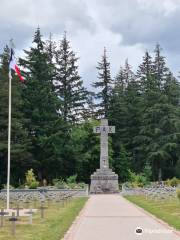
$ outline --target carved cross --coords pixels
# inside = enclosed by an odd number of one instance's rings
[[[101,119],[101,125],[97,127],[94,127],[94,133],[99,133],[101,134],[100,139],[101,143],[100,156],[100,167],[101,169],[105,168],[109,168],[108,153],[108,134],[111,133],[115,133],[115,126],[108,126],[108,120],[106,119]]]

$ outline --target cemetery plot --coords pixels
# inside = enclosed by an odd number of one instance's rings
[[[142,190],[142,194],[144,194],[147,200],[147,198],[158,200],[168,200],[168,199],[170,200],[174,198],[176,198],[176,193],[177,189],[175,187],[160,186],[158,187],[143,188]]]
[[[130,188],[125,186],[127,185],[123,184],[122,187],[122,194],[125,195],[145,195],[146,198],[151,198],[157,200],[170,199],[178,197],[176,193],[178,188],[176,187],[167,186],[163,185],[159,185],[150,187],[136,188]]]
[[[180,230],[180,201],[177,196],[177,188],[171,187],[159,186],[161,187],[156,187],[144,188],[140,190],[138,191],[140,192],[135,191],[136,194],[133,194],[132,191],[126,191],[125,197],[132,202],[143,208],[152,214],[166,222],[171,226],[178,230]]]
[[[14,199],[11,199],[11,207],[14,207],[13,212],[8,216],[4,209],[5,204],[4,199],[0,201],[1,214],[2,220],[0,228],[0,240],[14,240],[15,238],[19,240],[37,240],[41,239],[46,240],[57,240],[61,239],[72,223],[72,222],[86,202],[87,198],[83,197],[78,197],[74,198],[75,194],[69,193],[63,194],[51,194],[42,201],[41,198],[36,199],[36,203],[37,213],[32,208],[34,201],[33,196],[32,198],[28,195],[23,201],[19,203],[18,208],[20,205],[21,209],[19,211],[19,217],[17,217],[17,203],[16,194],[14,195]],[[29,208],[25,209],[27,206],[27,198]]]

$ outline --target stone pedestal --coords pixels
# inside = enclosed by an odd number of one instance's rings
[[[103,168],[101,169],[97,169],[95,173],[91,175],[91,180],[90,193],[94,194],[107,193],[118,193],[119,191],[118,179],[118,175],[114,173],[111,169],[107,168]]]

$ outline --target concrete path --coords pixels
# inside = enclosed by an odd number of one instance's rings
[[[85,206],[80,215],[70,229],[63,240],[180,240],[180,235],[172,231],[167,225],[160,222],[155,218],[148,214],[144,211],[134,205],[130,203],[120,195],[92,195]],[[135,231],[137,227],[141,227],[143,231],[142,235],[137,235]]]

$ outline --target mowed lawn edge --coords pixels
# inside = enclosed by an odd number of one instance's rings
[[[151,199],[147,199],[143,196],[124,196],[124,198],[133,203],[139,207],[150,213],[156,217],[162,220],[172,227],[179,231],[180,229],[180,202],[179,204],[178,200],[160,201],[156,201]]]
[[[40,212],[39,210],[37,215],[36,213],[33,218],[33,224],[31,225],[27,224],[28,219],[21,220],[20,224],[17,224],[16,229],[16,235],[12,236],[10,232],[10,226],[9,224],[4,228],[0,230],[0,240],[56,240],[61,240],[72,224],[75,219],[83,208],[85,204],[88,199],[88,197],[78,197],[73,199],[72,199],[70,203],[67,204],[64,208],[60,207],[56,204],[55,205],[50,207],[46,210],[45,211],[45,219],[41,219],[40,216]]]

